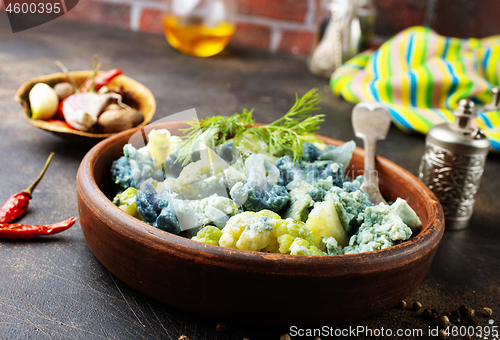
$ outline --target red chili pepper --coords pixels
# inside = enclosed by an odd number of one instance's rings
[[[112,69],[108,71],[107,71],[96,76],[93,82],[92,79],[88,79],[86,83],[84,84],[80,90],[82,92],[97,91],[104,86],[106,86],[110,81],[116,77],[122,74],[122,70],[120,69]]]
[[[61,120],[54,119],[50,119],[45,121],[48,123],[62,127],[65,127],[72,130],[77,130],[74,128],[65,121]]]
[[[63,106],[67,98],[65,98],[61,100],[58,106],[58,108],[56,114],[53,118],[55,120],[65,121],[65,120],[63,112]]]
[[[71,227],[76,221],[76,217],[73,217],[61,222],[49,225],[30,225],[15,223],[17,224],[0,223],[0,238],[16,239],[17,238],[30,238],[42,235],[50,235],[58,233],[63,231]]]
[[[44,167],[42,171],[34,182],[25,190],[19,193],[12,195],[4,204],[0,209],[0,223],[6,223],[10,222],[20,216],[25,212],[29,205],[29,200],[32,198],[31,193],[42,178],[47,169],[54,154],[55,153],[51,153],[48,158]]]

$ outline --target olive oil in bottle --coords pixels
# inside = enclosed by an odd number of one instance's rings
[[[171,15],[167,15],[163,17],[163,28],[166,37],[170,45],[183,53],[200,57],[207,57],[212,56],[222,51],[229,42],[234,33],[234,28],[231,23],[222,21],[217,23],[213,26],[209,26],[200,19],[196,17],[192,17],[179,19],[178,17]]]

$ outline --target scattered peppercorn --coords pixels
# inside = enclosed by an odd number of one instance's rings
[[[443,315],[438,319],[438,323],[441,328],[445,329],[451,325],[451,324],[448,317]]]
[[[450,316],[449,318],[452,323],[456,325],[461,325],[461,320],[462,322],[459,312],[457,310],[453,310],[455,311],[452,311]]]
[[[429,321],[431,320],[432,313],[427,307],[426,310],[425,308],[421,314],[421,316],[424,320]]]
[[[467,334],[462,338],[465,340],[470,340],[471,338],[472,337],[468,334]]]
[[[224,332],[226,328],[225,324],[221,322],[220,322],[216,324],[216,331],[219,332]]]
[[[183,334],[183,335],[180,336],[178,340],[189,340],[189,338],[187,336]]]
[[[412,306],[412,310],[414,311],[418,311],[422,308],[422,304],[419,302],[414,302]]]
[[[291,340],[290,336],[288,334],[284,334],[280,336],[280,340]]]
[[[487,317],[491,317],[493,313],[492,309],[486,307],[484,308],[483,308],[482,312],[483,316]]]
[[[466,318],[473,318],[475,314],[475,311],[468,306],[466,305],[461,305],[459,308],[459,310],[462,316],[463,316]]]
[[[399,308],[403,309],[406,308],[407,304],[405,300],[401,300],[403,301],[399,302],[398,307]]]
[[[442,329],[440,330],[439,331],[439,338],[442,339],[446,339],[448,336],[448,334]]]

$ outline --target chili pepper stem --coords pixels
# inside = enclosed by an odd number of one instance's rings
[[[39,175],[33,183],[25,190],[24,191],[31,195],[33,191],[44,175],[49,166],[50,163],[54,155],[53,151],[49,156],[46,162],[44,167]]]

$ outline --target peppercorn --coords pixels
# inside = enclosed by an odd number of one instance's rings
[[[421,316],[424,320],[429,321],[430,321],[432,314],[432,313],[427,307],[426,310],[425,308],[421,314]]]
[[[180,336],[178,340],[189,340],[189,338],[187,336],[183,334],[183,335]]]
[[[453,310],[455,311],[452,311],[450,316],[449,318],[452,323],[456,325],[461,325],[462,321],[459,312],[457,310]]]
[[[225,324],[221,322],[220,322],[216,324],[216,331],[219,332],[224,332],[226,328]]]
[[[483,316],[487,317],[491,317],[493,313],[492,309],[486,307],[484,308],[483,308],[482,312]]]
[[[475,311],[468,306],[466,305],[461,305],[459,308],[459,310],[462,316],[463,316],[466,318],[473,318],[475,314]]]
[[[442,329],[440,330],[439,331],[439,338],[441,339],[445,339],[449,336],[448,335],[445,331],[445,330]]]
[[[438,315],[436,313],[432,313],[431,317],[431,321],[435,322],[438,318]]]
[[[408,303],[404,300],[403,300],[399,302],[398,307],[399,308],[403,309],[406,308],[407,304]]]
[[[445,329],[451,325],[451,324],[447,316],[442,315],[438,320],[438,323],[441,328]]]
[[[414,311],[418,311],[422,308],[422,304],[419,302],[414,302],[412,306],[412,310]]]
[[[290,336],[288,334],[284,334],[280,336],[280,340],[291,340]]]
[[[472,337],[468,334],[467,334],[462,338],[465,340],[470,340],[471,338]]]

